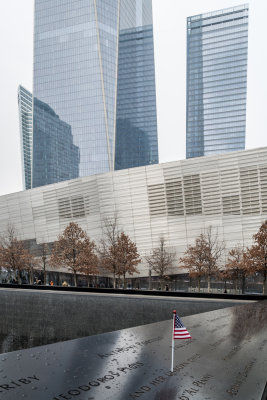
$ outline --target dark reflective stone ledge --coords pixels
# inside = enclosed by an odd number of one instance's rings
[[[0,284],[0,288],[24,289],[27,290],[47,290],[71,292],[80,292],[97,293],[120,294],[148,296],[180,297],[220,299],[250,300],[255,301],[263,300],[267,300],[267,295],[255,294],[244,294],[236,295],[238,294],[210,293],[197,293],[165,291],[130,289],[97,288],[75,287],[50,286],[36,285],[29,285],[7,284]]]
[[[134,399],[151,400],[266,400],[267,342],[266,332],[267,326],[267,302],[255,302],[248,304],[185,317],[182,320],[192,336],[192,340],[175,340],[174,371],[170,372],[171,360],[171,342],[172,320],[97,335],[0,355],[0,399],[11,400],[23,398],[30,400],[74,400],[130,400]]]

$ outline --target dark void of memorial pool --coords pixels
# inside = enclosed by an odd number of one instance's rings
[[[171,362],[171,348],[172,320],[147,325],[34,348],[0,355],[0,399],[9,400],[19,399],[36,400],[60,400],[64,399],[91,400],[126,400],[130,399],[155,400],[226,400],[230,399],[243,400],[262,400],[267,378],[267,302],[258,302],[182,318],[183,322],[192,336],[192,340],[175,340],[174,372],[170,372]]]

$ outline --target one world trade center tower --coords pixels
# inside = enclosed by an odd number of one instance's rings
[[[151,0],[35,0],[34,62],[33,115],[32,188],[78,177],[121,169],[158,163],[158,150],[153,36],[152,9]],[[67,164],[69,173],[67,179],[64,172]]]

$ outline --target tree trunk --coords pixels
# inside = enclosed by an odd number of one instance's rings
[[[45,287],[46,285],[46,281],[47,279],[46,274],[47,276],[46,271],[46,266],[44,262],[43,269],[44,282],[43,283]]]
[[[74,275],[74,284],[76,288],[77,286],[77,274],[76,270],[73,271]]]
[[[116,286],[116,275],[114,271],[113,278],[113,287],[115,290]]]
[[[152,287],[151,286],[151,269],[149,269],[149,277],[148,288],[150,291]]]
[[[224,293],[227,293],[227,282],[225,278],[224,283]]]
[[[200,292],[201,279],[202,278],[198,277],[198,292]]]
[[[30,267],[30,273],[29,271],[30,279],[30,283],[32,286],[34,282],[33,269],[34,268]]]
[[[17,276],[18,284],[22,285],[20,284],[22,284],[21,272],[19,269],[17,272]]]
[[[267,273],[266,268],[263,273],[263,288],[262,293],[264,296],[267,292]]]
[[[241,288],[241,292],[243,295],[245,291],[245,287],[246,279],[245,275],[242,275],[242,281]]]
[[[235,294],[237,294],[238,286],[237,288],[238,284],[238,280],[236,277],[235,282]]]
[[[212,292],[211,291],[211,277],[212,276],[208,275],[208,293]]]
[[[126,279],[125,275],[126,275],[124,272],[123,277],[123,289],[126,289]]]

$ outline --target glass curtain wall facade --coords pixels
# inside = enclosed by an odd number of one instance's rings
[[[151,30],[152,23],[151,0],[79,0],[75,1],[65,0],[35,0],[34,70],[34,97],[52,109],[61,121],[66,123],[70,127],[73,138],[73,144],[79,148],[79,165],[78,176],[83,176],[115,170],[115,151],[117,116],[117,101],[120,114],[124,119],[124,114],[120,110],[120,102],[123,90],[136,91],[140,84],[145,86],[145,83],[132,78],[129,82],[132,87],[119,88],[118,66],[126,56],[119,57],[119,42],[121,30],[140,28],[148,19],[142,16],[148,8],[150,12],[149,26]],[[50,152],[48,159],[63,159],[57,152],[61,146],[49,149],[43,148],[43,161],[38,156],[39,139],[34,130],[38,123],[39,114],[35,107],[34,99],[33,168],[33,187],[64,180],[62,176],[51,177],[48,173],[45,184],[40,181],[38,171],[47,159],[46,153]],[[136,129],[141,130],[145,126],[140,113]],[[138,113],[130,103],[128,108],[131,114]],[[150,126],[146,128],[144,136],[151,137]],[[128,121],[131,127],[135,121],[134,117]],[[136,64],[140,63],[139,54],[136,55]],[[124,164],[124,169],[131,166],[130,162]],[[151,148],[156,145],[153,137]],[[138,165],[145,165],[142,159]],[[149,125],[149,116],[145,124]],[[151,159],[158,160],[154,155]],[[144,73],[140,77],[147,77]],[[139,106],[143,106],[142,101]],[[125,9],[130,6],[129,10]]]
[[[246,117],[247,72],[248,38],[248,5],[242,5],[237,7],[226,9],[211,13],[194,16],[187,19],[187,110],[186,143],[186,157],[190,158],[245,149]]]
[[[154,51],[152,13],[152,4],[151,0],[121,0],[119,43],[118,70],[116,132],[115,170],[158,163],[158,150],[155,82]]]
[[[32,149],[32,137],[33,133],[32,124],[32,94],[22,86],[19,86],[18,91],[18,100],[19,114],[20,132],[21,154],[22,165],[22,169],[23,189],[31,189],[31,181]]]
[[[34,159],[35,163],[34,168],[34,173],[32,177],[32,187],[36,187],[61,181],[77,178],[79,175],[79,163],[80,159],[79,148],[73,144],[73,138],[71,126],[64,121],[63,122],[50,106],[34,97],[34,114],[35,116],[33,124],[34,137],[33,148]]]

